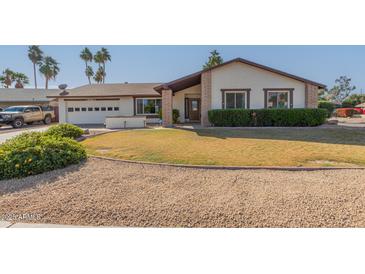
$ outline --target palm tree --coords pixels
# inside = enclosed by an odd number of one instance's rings
[[[93,60],[93,55],[90,50],[86,47],[81,51],[80,56],[80,58],[85,62],[86,70],[85,68],[85,73],[88,78],[89,84],[91,84],[91,80],[92,74],[90,77],[89,74],[87,73],[88,71],[88,67],[90,68],[92,68],[88,66],[88,62],[92,62]]]
[[[55,79],[58,74],[60,70],[59,66],[58,68],[59,63],[56,60],[49,56],[45,56],[40,66],[39,70],[41,74],[43,74],[46,80],[45,85],[45,89],[48,89],[48,84],[49,80],[54,79]]]
[[[104,72],[104,76],[103,77],[102,82],[105,83],[105,78],[106,74],[105,65],[107,61],[111,61],[111,56],[106,48],[103,47],[99,52],[98,50],[94,57],[94,61],[99,65],[99,70],[102,65],[102,67]]]
[[[106,48],[102,47],[101,49],[103,70],[104,72],[103,83],[105,83],[105,78],[106,74],[105,63],[109,61],[111,61],[111,56],[109,52]]]
[[[0,76],[0,81],[5,88],[9,88],[12,84],[14,81],[14,77],[15,73],[11,70],[8,68],[3,71],[3,75]]]
[[[94,72],[92,67],[91,66],[87,66],[85,70],[85,73],[89,80],[89,84],[91,84],[91,80],[90,79],[94,76]]]
[[[35,89],[37,89],[36,69],[36,65],[39,65],[43,58],[43,52],[38,46],[32,45],[34,46],[29,46],[28,51],[28,57],[31,61],[33,64],[33,68],[35,85]]]
[[[105,77],[105,73],[103,69],[103,67],[99,67],[99,68],[95,74],[94,79],[99,85],[103,80]]]
[[[29,80],[28,76],[23,73],[20,73],[16,72],[15,74],[14,72],[14,80],[16,81],[15,88],[25,88],[23,87],[27,84],[29,84]]]
[[[99,70],[103,61],[102,59],[102,55],[101,51],[97,51],[95,55],[94,56],[94,62],[98,64]]]

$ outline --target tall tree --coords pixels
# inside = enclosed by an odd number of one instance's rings
[[[37,46],[33,45],[34,46],[29,46],[28,51],[28,58],[30,59],[33,64],[34,80],[35,85],[35,89],[37,89],[36,69],[36,66],[39,65],[43,58],[43,51],[39,48],[41,47]]]
[[[95,55],[94,56],[94,62],[98,64],[98,68],[100,68],[103,61],[102,60],[102,55],[101,51],[97,51]]]
[[[14,82],[14,78],[15,72],[8,68],[4,70],[3,73],[0,77],[0,81],[5,88],[7,88],[11,87],[12,83]]]
[[[45,89],[48,89],[48,84],[49,80],[55,79],[59,72],[60,71],[59,64],[56,60],[49,56],[45,56],[40,66],[39,70],[41,74],[45,77]]]
[[[94,57],[94,61],[99,65],[99,70],[101,66],[103,69],[103,77],[102,82],[105,83],[106,71],[106,65],[105,67],[106,62],[111,61],[111,56],[109,52],[106,48],[102,47],[100,51],[97,51],[97,52]]]
[[[91,80],[92,74],[90,77],[90,70],[89,68],[93,69],[88,65],[88,62],[92,62],[93,60],[93,55],[91,51],[86,47],[81,51],[80,56],[80,57],[85,63],[85,73],[88,79],[90,85],[91,84]]]
[[[356,89],[356,87],[352,85],[351,84],[351,79],[346,76],[340,76],[339,78],[335,80],[335,85],[332,89],[328,91],[328,96],[330,100],[335,101],[339,103],[343,102],[351,93],[352,91]]]
[[[94,79],[98,84],[102,83],[102,82],[105,77],[105,73],[103,67],[99,67],[99,68],[96,72],[94,78]]]
[[[105,83],[106,72],[106,68],[105,67],[106,62],[110,61],[111,63],[111,56],[109,52],[106,48],[102,47],[101,49],[102,57],[102,62],[104,75],[103,78],[103,83]]]
[[[211,54],[207,62],[203,65],[203,69],[208,69],[223,63],[223,59],[222,58],[216,49],[209,53]]]
[[[85,70],[85,74],[88,78],[89,80],[89,84],[91,84],[91,79],[94,75],[94,72],[92,67],[91,66],[87,66]]]
[[[25,88],[23,87],[27,84],[29,84],[29,80],[28,76],[23,73],[16,72],[15,74],[14,72],[14,79],[16,83],[15,86],[15,88]]]

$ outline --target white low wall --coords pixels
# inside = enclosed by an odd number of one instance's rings
[[[106,117],[105,122],[106,128],[111,129],[132,128],[142,128],[146,127],[146,124],[147,120],[145,116],[117,116],[115,117]]]

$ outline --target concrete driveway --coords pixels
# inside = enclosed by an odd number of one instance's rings
[[[27,125],[20,129],[14,129],[11,127],[5,126],[0,128],[0,144],[6,141],[7,140],[12,138],[22,133],[27,132],[31,132],[35,131],[40,132],[44,131],[48,129],[49,125],[46,125],[41,124],[37,125]]]

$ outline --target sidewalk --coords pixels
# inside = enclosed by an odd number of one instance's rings
[[[48,224],[42,224],[24,223],[13,223],[5,221],[0,221],[0,228],[84,228],[87,226],[78,226],[66,225]]]

